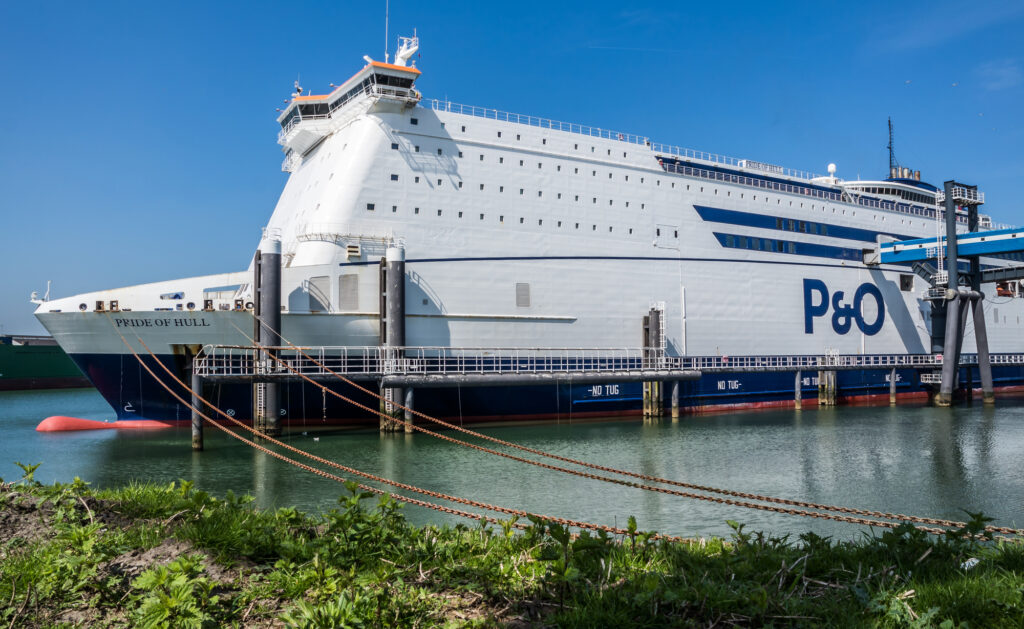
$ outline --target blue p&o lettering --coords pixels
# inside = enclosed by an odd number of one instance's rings
[[[848,334],[854,322],[865,335],[876,335],[884,325],[885,307],[881,292],[876,285],[869,283],[862,284],[857,288],[851,304],[844,304],[845,291],[837,291],[830,296],[827,286],[821,280],[804,278],[804,289],[805,334],[813,334],[813,320],[826,315],[831,307],[833,314],[831,321],[833,329],[838,335]],[[874,299],[877,309],[877,313],[873,322],[865,322],[863,310],[864,300],[868,295]]]
[[[805,278],[803,281],[804,287],[805,332],[808,334],[813,334],[813,319],[825,315],[829,309],[828,296],[828,289],[822,280],[812,279]],[[813,294],[816,291],[820,297],[820,303],[814,304]]]

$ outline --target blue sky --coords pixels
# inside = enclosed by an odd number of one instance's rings
[[[883,178],[888,169],[886,117],[895,119],[897,158],[935,184],[951,178],[978,185],[988,195],[985,210],[999,222],[1024,224],[1024,205],[1013,193],[1024,172],[1024,2],[676,3],[436,3],[392,1],[390,38],[417,30],[421,38],[419,89],[427,96],[646,135],[661,142],[819,172],[835,161],[840,178]],[[298,75],[306,88],[320,94],[361,68],[363,55],[384,56],[384,2],[47,2],[0,3],[0,218],[0,324],[6,332],[39,333],[27,296],[53,279],[53,295],[245,268],[284,183],[274,118]]]

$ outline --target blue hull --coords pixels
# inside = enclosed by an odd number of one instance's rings
[[[642,412],[642,383],[590,385],[568,384],[514,387],[470,387],[443,389],[420,389],[415,392],[416,410],[440,418],[475,422],[538,419],[564,419],[638,414]],[[116,412],[119,419],[146,419],[168,421],[189,421],[192,412],[176,400],[130,355],[74,354],[72,358]],[[684,412],[705,412],[732,408],[791,407],[794,397],[794,373],[709,374],[695,381],[680,383],[680,404]],[[377,423],[376,415],[357,408],[305,382],[281,384],[282,417],[289,423],[364,424]],[[889,370],[838,371],[837,381],[840,400],[854,401],[889,395]],[[204,388],[204,397],[239,419],[252,418],[251,385],[243,383],[210,383]],[[920,383],[917,370],[897,370],[897,395],[902,398],[927,398],[929,387]],[[1024,386],[1024,366],[993,367],[995,388]],[[378,400],[341,382],[331,389],[370,408],[378,408]],[[810,404],[817,399],[817,372],[804,372],[802,398]],[[149,356],[144,358],[152,370],[186,400],[190,394],[171,381]],[[182,359],[167,354],[156,358],[175,373],[184,374]],[[662,387],[667,409],[670,386]],[[961,384],[971,376],[962,368]],[[974,387],[980,386],[974,370]]]

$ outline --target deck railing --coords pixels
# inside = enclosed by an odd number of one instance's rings
[[[671,357],[656,348],[590,349],[582,348],[482,348],[414,347],[385,348],[376,346],[342,347],[302,347],[307,357],[291,347],[276,348],[280,359],[297,372],[309,376],[328,376],[331,372],[352,377],[377,377],[385,375],[477,374],[634,372],[644,370],[694,371],[713,373],[846,369],[937,368],[942,366],[942,355],[923,354],[783,355],[708,356]],[[206,346],[194,362],[195,374],[202,376],[256,376],[273,373],[290,375],[291,371],[265,355],[265,350],[246,346],[212,346]],[[1024,365],[1024,354],[1016,353],[991,354],[992,365]],[[977,365],[977,355],[964,353],[961,357],[961,365]]]

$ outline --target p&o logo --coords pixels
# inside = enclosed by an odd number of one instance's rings
[[[822,280],[804,278],[803,283],[805,326],[805,333],[813,334],[814,318],[825,317],[831,308],[833,312],[831,319],[832,328],[838,334],[843,335],[848,333],[854,323],[865,335],[875,335],[881,330],[885,316],[885,307],[881,292],[877,286],[871,283],[863,283],[856,290],[850,303],[845,303],[845,291],[837,291],[831,294]],[[871,297],[875,303],[874,321],[869,322],[865,320],[865,297]]]

